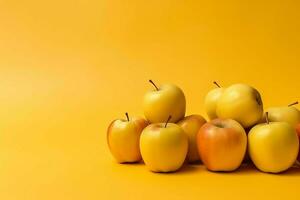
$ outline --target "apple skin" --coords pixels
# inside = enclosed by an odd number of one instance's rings
[[[114,120],[109,126],[107,130],[107,142],[110,150],[113,156],[118,163],[126,163],[137,162],[141,160],[141,156],[139,146],[139,141],[142,130],[149,124],[146,120],[142,118],[133,118],[129,121],[120,119]]]
[[[299,144],[298,137],[295,130],[291,125],[286,122],[271,122],[269,123],[259,124],[251,129],[248,135],[248,149],[250,157],[253,162],[258,169],[264,172],[275,173],[279,173],[284,171],[291,167],[296,160],[299,148]]]
[[[245,84],[234,84],[224,90],[222,94],[217,103],[217,107],[216,111],[218,117],[226,119],[228,118],[233,119],[240,123],[244,128],[250,127],[257,123],[261,118],[263,114],[263,104],[259,92],[254,88]]]
[[[202,161],[209,171],[233,171],[237,169],[241,164],[245,155],[246,150],[247,146],[247,138],[246,133],[244,129],[237,121],[230,119],[221,119],[217,118],[205,124],[201,127],[197,136],[197,141],[199,154]]]
[[[150,171],[157,172],[172,172],[178,170],[183,164],[185,160],[187,154],[188,148],[188,139],[182,128],[178,125],[173,123],[168,123],[165,129],[165,123],[155,123],[157,124],[152,124],[145,128],[142,133],[140,139],[140,144],[141,154],[146,166]]]
[[[175,85],[171,84],[166,84],[159,87],[159,90],[152,90],[147,92],[144,96],[143,102],[143,106],[144,114],[147,120],[152,123],[161,123],[166,121],[169,115],[173,116],[170,121],[175,123],[182,119],[185,115],[186,107],[186,101],[185,96],[183,92],[180,88]]]
[[[292,127],[296,127],[297,124],[300,123],[300,111],[296,108],[293,106],[286,106],[284,107],[275,107],[267,109],[268,115],[268,120],[271,122],[285,122],[289,123]],[[265,117],[264,118],[265,120]]]
[[[300,142],[300,124],[299,122],[296,126],[296,132],[298,136],[299,142]],[[297,159],[300,163],[300,152],[299,150]],[[299,143],[299,144],[300,144],[300,143]]]
[[[224,88],[219,87],[221,88],[216,88],[207,93],[207,94],[204,101],[204,105],[207,115],[208,116],[210,120],[217,118],[216,110],[217,104],[218,101],[222,94],[224,90]]]
[[[191,116],[187,116],[183,119],[177,123],[184,131],[188,137],[189,144],[188,146],[187,161],[190,162],[190,163],[199,161],[200,159],[197,147],[196,136],[198,132],[202,125],[206,123],[206,121],[202,116],[198,115],[189,115]]]

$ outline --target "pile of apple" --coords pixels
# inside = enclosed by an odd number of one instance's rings
[[[205,108],[210,121],[206,121],[202,116],[198,115],[185,116],[186,106],[186,100],[183,91],[175,85],[168,84],[157,86],[150,80],[154,88],[145,94],[143,102],[143,109],[145,118],[130,118],[126,112],[126,120],[120,119],[114,120],[107,129],[107,140],[109,148],[112,154],[119,163],[131,163],[143,160],[148,169],[154,172],[171,172],[180,169],[185,161],[190,163],[200,161],[211,171],[232,171],[237,169],[245,158],[249,156],[256,167],[263,172],[278,173],[287,170],[296,162],[299,151],[300,119],[300,111],[294,107],[297,102],[284,107],[269,108],[264,114],[260,93],[254,88],[245,84],[235,84],[223,89],[215,82],[218,87],[210,91],[205,97]]]

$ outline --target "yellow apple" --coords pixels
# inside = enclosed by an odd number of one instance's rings
[[[142,133],[140,139],[140,144],[141,154],[144,161],[149,170],[155,172],[170,172],[178,170],[183,164],[188,150],[188,139],[182,128],[178,124],[168,123],[158,123],[152,124],[145,128]]]
[[[250,157],[253,162],[258,169],[264,172],[275,173],[283,172],[288,169],[293,165],[296,160],[298,153],[299,147],[299,143],[297,134],[295,130],[291,125],[286,122],[267,122],[268,123],[259,124],[251,129],[248,135],[248,149]],[[265,116],[268,118],[268,115]]]
[[[216,88],[212,90],[207,94],[205,98],[204,105],[207,115],[211,120],[217,118],[216,110],[216,106],[218,101],[222,94],[224,90],[224,88],[220,87],[220,85],[216,82],[213,83],[216,84],[218,88]]]
[[[158,87],[150,80],[148,81],[154,85],[155,89],[147,92],[144,97],[143,102],[143,106],[144,114],[147,120],[152,123],[158,123],[165,122],[169,115],[173,116],[172,117],[170,122],[176,123],[184,117],[186,108],[186,102],[184,94],[182,90],[178,87],[172,84],[168,84],[162,85]]]
[[[200,160],[197,147],[196,136],[198,132],[202,125],[206,123],[206,121],[202,116],[198,115],[191,115],[186,117],[177,123],[184,131],[188,137],[189,144],[188,146],[187,161],[190,162],[195,162]]]
[[[298,101],[287,106],[279,107],[275,107],[267,109],[268,115],[268,120],[271,122],[285,122],[289,123],[292,127],[296,127],[297,124],[300,123],[300,111],[292,105],[298,104]]]
[[[112,154],[116,161],[120,163],[124,163],[137,162],[141,160],[141,156],[139,146],[139,141],[142,130],[149,124],[145,119],[141,118],[133,118],[130,120],[128,115],[126,112],[127,120],[119,119],[113,121],[109,126],[107,132],[107,142],[110,150]]]
[[[200,129],[197,135],[197,144],[200,157],[202,161],[207,168],[212,171],[232,171],[238,168],[241,164],[245,155],[246,150],[247,146],[247,138],[246,133],[244,129],[237,121],[230,119],[221,119],[217,118],[203,125]]]
[[[245,128],[251,127],[255,124],[261,119],[263,112],[263,104],[259,92],[254,88],[245,84],[234,84],[224,90],[221,96],[218,101],[216,110],[218,118],[228,118],[233,119],[237,121]]]

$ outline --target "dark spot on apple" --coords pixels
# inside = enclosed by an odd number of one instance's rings
[[[216,125],[214,126],[221,128],[225,128],[224,124],[220,123],[217,123],[213,125]]]
[[[255,99],[258,105],[262,105],[262,100],[260,95],[258,91],[255,91]]]

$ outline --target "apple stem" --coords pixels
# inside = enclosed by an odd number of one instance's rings
[[[295,102],[294,102],[288,105],[288,107],[295,105],[296,105],[300,102],[297,101]]]
[[[152,80],[149,80],[150,83],[155,87],[158,92],[159,90],[159,89]]]
[[[166,128],[169,121],[170,121],[171,117],[171,116],[170,114],[166,122],[164,127]]]
[[[268,113],[267,111],[266,113],[266,120],[267,124],[269,124]]]
[[[216,81],[212,82],[219,88],[221,88],[221,87]]]
[[[129,116],[127,112],[125,113],[128,123],[129,121]]]

